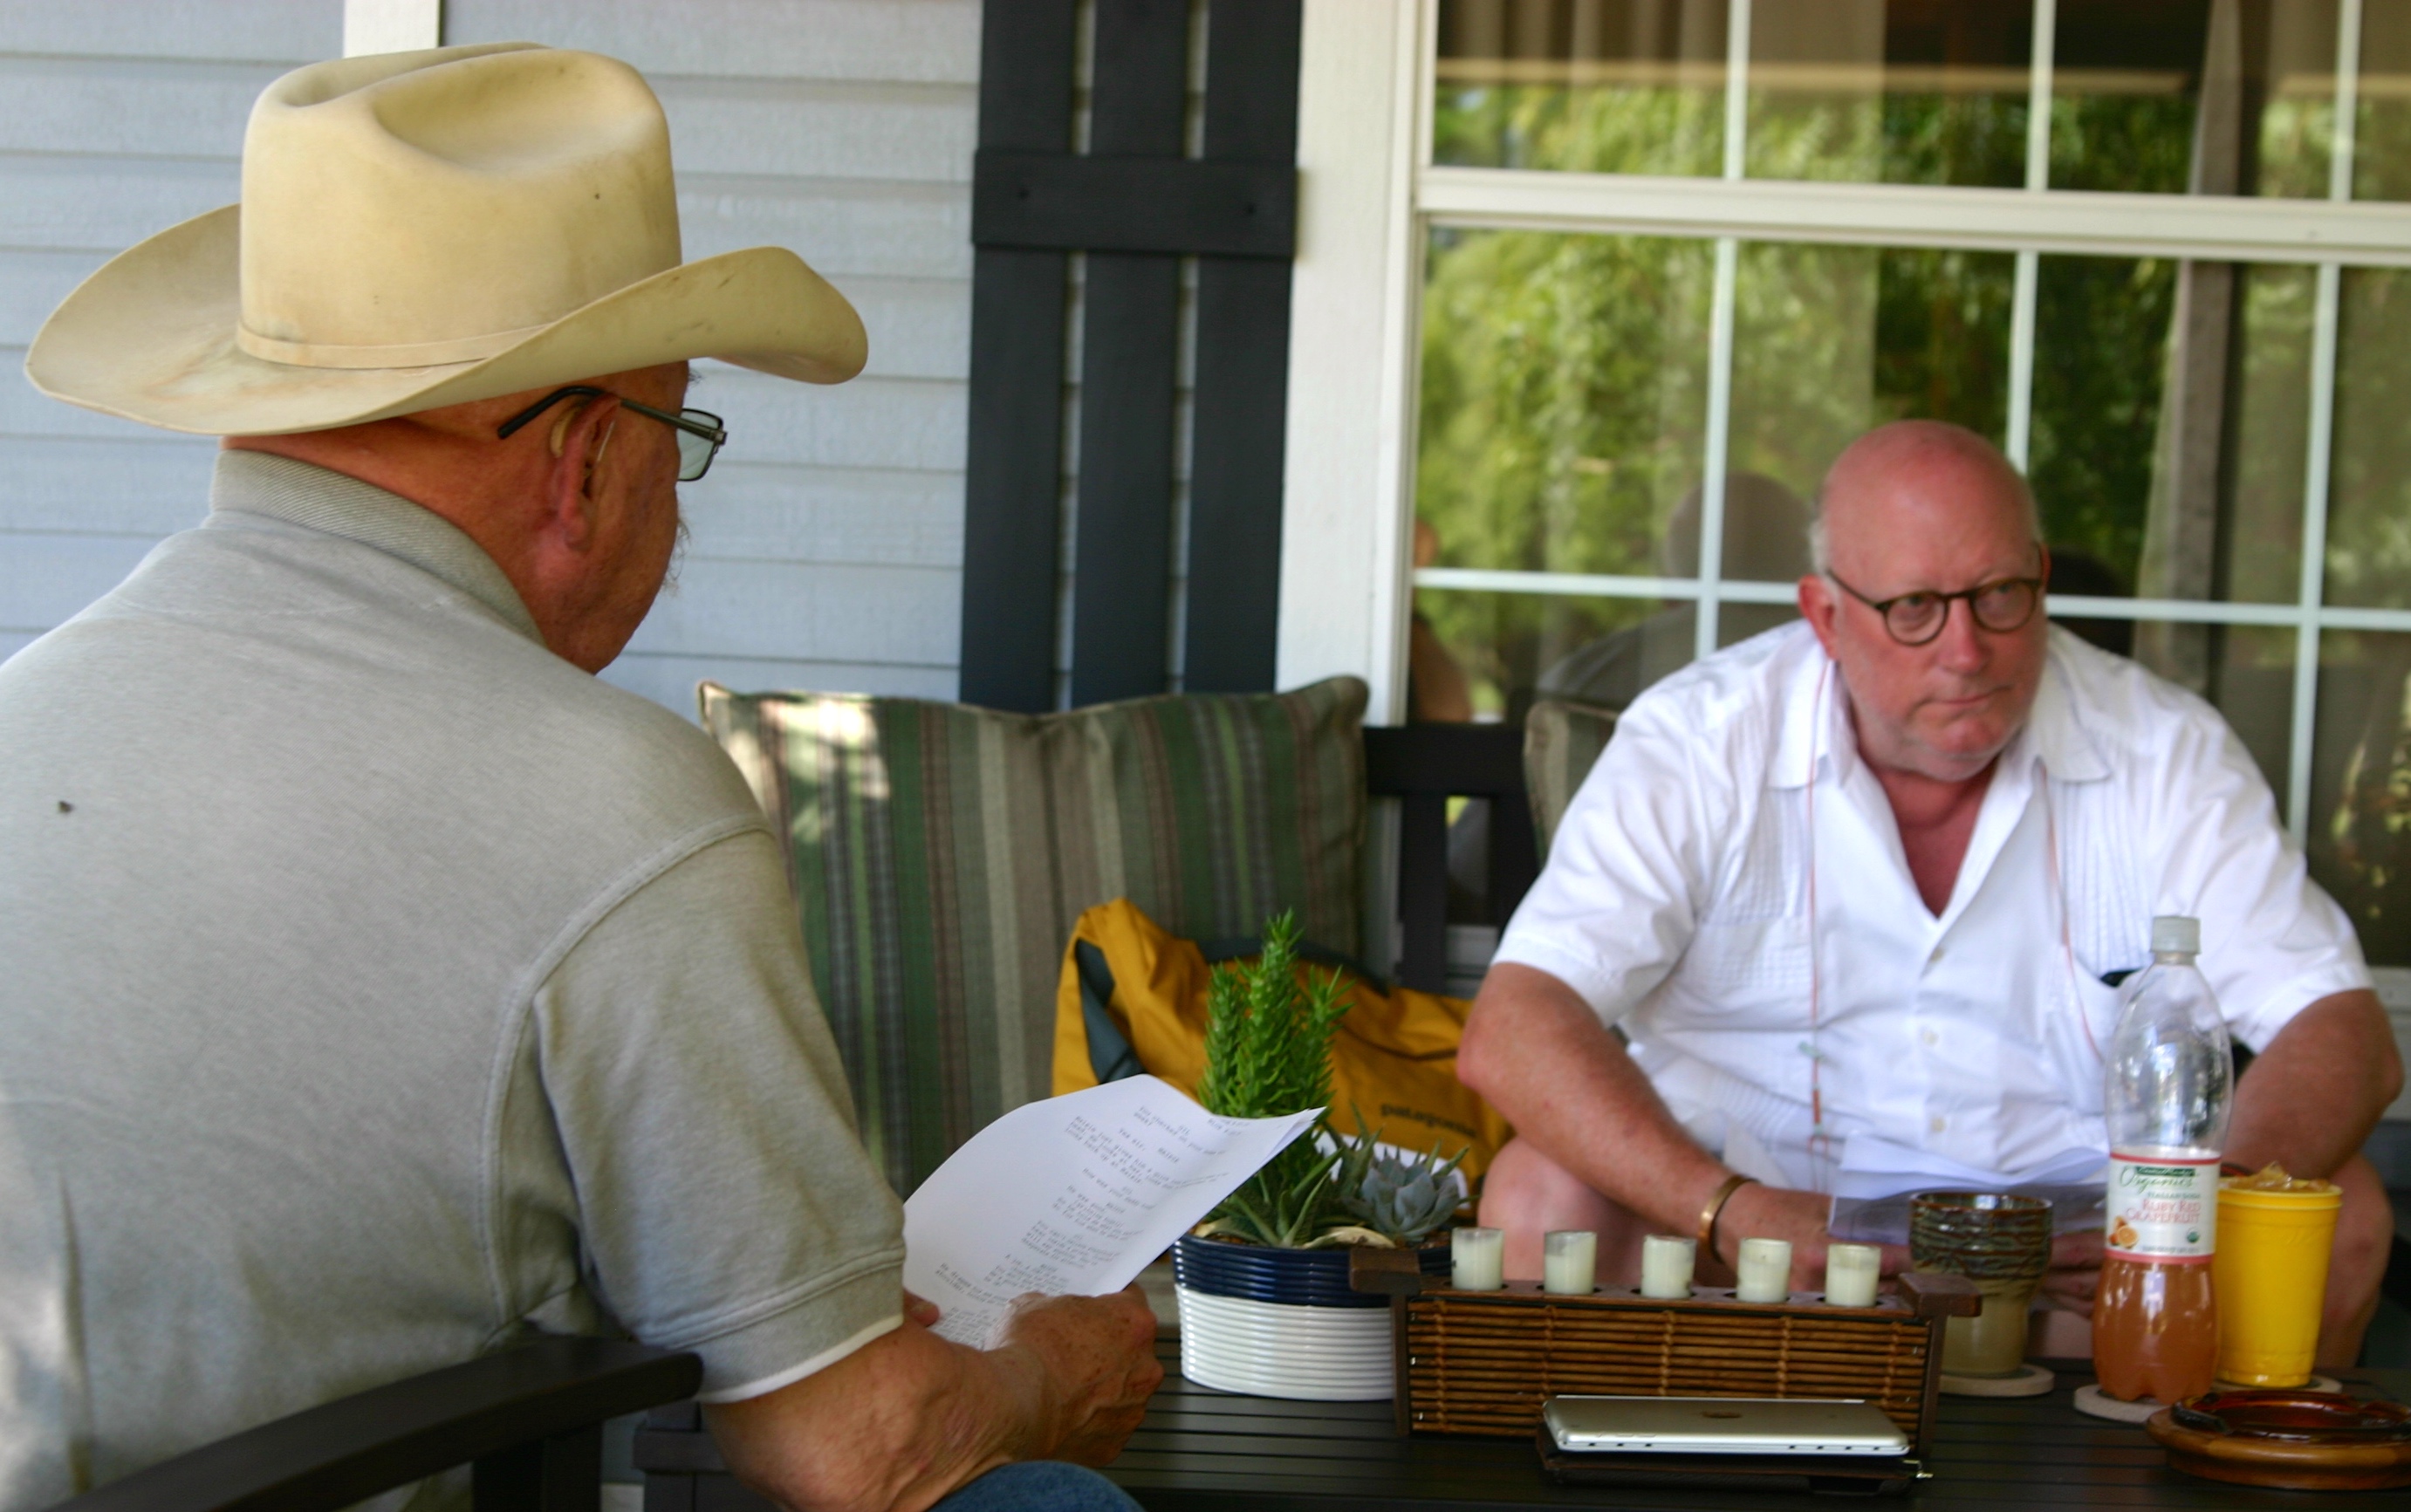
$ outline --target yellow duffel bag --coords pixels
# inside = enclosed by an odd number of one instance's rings
[[[1059,1096],[1145,1070],[1194,1096],[1204,1069],[1209,977],[1215,962],[1255,953],[1254,941],[1203,947],[1170,935],[1126,898],[1090,908],[1080,917],[1063,957],[1059,987],[1052,1090]],[[1334,1041],[1330,1121],[1342,1131],[1352,1131],[1356,1111],[1383,1141],[1412,1153],[1439,1146],[1444,1157],[1470,1146],[1463,1167],[1469,1180],[1480,1174],[1512,1132],[1500,1115],[1455,1078],[1454,1061],[1469,1004],[1463,999],[1374,984],[1355,968],[1340,967],[1352,997]],[[1302,944],[1300,972],[1333,970],[1310,958],[1319,952]]]

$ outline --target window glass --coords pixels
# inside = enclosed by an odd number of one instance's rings
[[[2411,722],[2405,720],[2406,694],[2411,694],[2411,634],[2332,631],[2322,637],[2306,851],[2313,875],[2352,916],[2370,963],[2376,965],[2411,965],[2411,828],[2403,819],[2411,808]]]
[[[1693,658],[1692,608],[1640,599],[1421,589],[1416,593],[1410,694],[1420,719],[1448,719],[1426,693],[1454,670],[1468,685],[1472,719],[1520,723],[1537,696],[1569,697],[1622,705],[1650,682],[1678,669]],[[1430,656],[1432,647],[1445,653],[1445,663]]]
[[[2336,51],[2337,0],[2061,0],[2056,12],[2049,180],[2052,189],[2321,197],[2327,195]]]
[[[2030,80],[2033,8],[2025,0],[1823,0],[1817,4],[1766,4],[1752,8],[1746,158],[1750,177],[2014,187],[2024,184]]]
[[[1727,0],[1442,0],[1439,7],[1432,156],[1439,164],[1596,172],[1713,177],[1723,172]]]
[[[2327,603],[2349,606],[2411,608],[2411,371],[2406,371],[2405,353],[2411,353],[2411,271],[2397,269],[2345,269],[2342,275],[2338,316],[2338,361],[2325,581]]]
[[[1697,515],[1673,524],[1677,504],[1699,479],[1702,457],[1714,251],[1704,241],[1498,230],[1465,232],[1439,229],[1430,234],[1424,311],[1417,480],[1418,516],[1432,534],[1435,565],[1652,576],[1697,557]]]
[[[2353,195],[2357,199],[2411,200],[2411,0],[2363,0]]]
[[[1761,242],[1742,247],[1737,265],[1730,465],[1736,474],[1764,475],[1803,500],[1812,495],[1834,458],[1852,439],[1878,425],[1901,418],[1940,418],[1965,425],[1999,443],[2003,439],[2014,258],[2012,254]],[[1725,576],[1790,579],[1805,567],[1798,559],[1753,563],[1746,555],[1726,562]]]
[[[2306,269],[2139,259],[2042,256],[2038,264],[2030,470],[2048,540],[2064,567],[2081,556],[2126,593],[2154,598],[2291,603],[2297,596],[2316,274]],[[2148,664],[2201,691],[2208,651],[2201,631],[2170,627],[2143,634],[2138,650]],[[2166,647],[2167,635],[2192,647],[2179,658]]]

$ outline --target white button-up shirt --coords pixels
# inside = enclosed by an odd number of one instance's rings
[[[2102,1062],[2119,1003],[2102,977],[2148,965],[2151,917],[2185,913],[2201,921],[2202,967],[2238,1040],[2258,1049],[2311,1001],[2371,983],[2348,919],[2312,881],[2253,761],[2215,709],[2136,665],[2055,629],[2031,718],[1998,759],[1950,900],[1937,918],[1918,894],[1886,794],[1856,751],[1846,688],[1806,625],[1792,623],[1695,663],[1636,700],[1568,811],[1542,874],[1508,927],[1497,956],[1560,978],[1626,1035],[1636,1060],[1691,1134],[1745,1174],[1824,1190],[1851,1137],[1864,1135],[2009,1176],[2047,1170],[2104,1145]],[[1813,1065],[1824,1139],[1810,1120]]]

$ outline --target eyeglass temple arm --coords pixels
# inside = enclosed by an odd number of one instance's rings
[[[681,414],[668,412],[622,397],[619,400],[622,406],[641,414],[651,417],[688,432],[718,442],[723,440],[726,434],[724,429],[697,422]]]
[[[496,439],[507,439],[563,400],[572,398],[591,398],[604,396],[607,391],[596,386],[573,385],[557,390],[498,428]]]

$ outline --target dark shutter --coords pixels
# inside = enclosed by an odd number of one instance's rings
[[[1071,702],[1086,704],[1165,691],[1169,645],[1180,259],[1197,258],[1184,679],[1189,691],[1268,690],[1274,668],[1294,177],[1299,0],[1209,0],[1201,157],[1182,153],[1191,20],[1190,0],[1094,0],[1089,153],[1072,153],[1074,0],[991,0],[985,6],[979,142],[973,194],[974,273],[960,695],[965,702],[1026,711],[1055,707],[1068,253],[1086,252],[1071,643]]]

